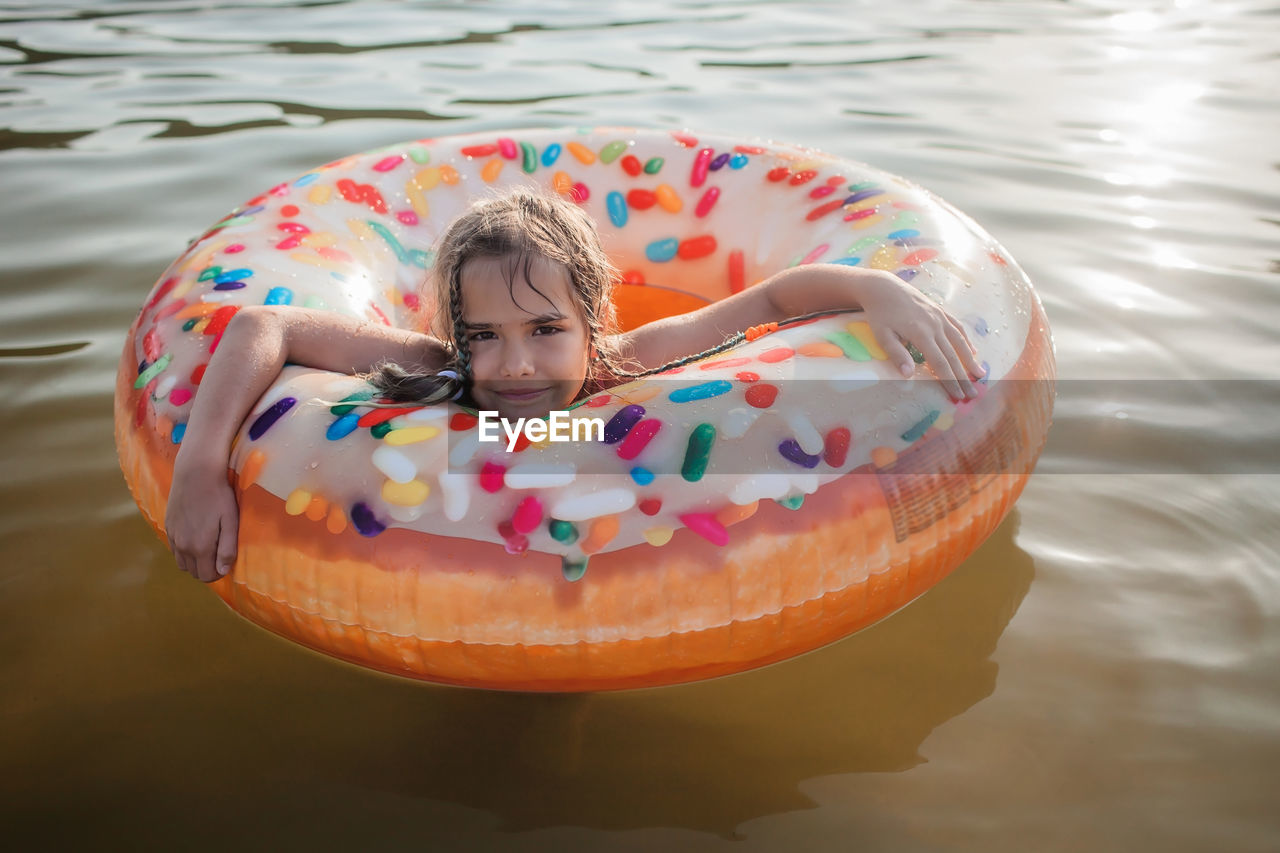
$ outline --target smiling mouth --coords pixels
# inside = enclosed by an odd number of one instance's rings
[[[550,390],[549,388],[540,388],[542,389],[524,390],[516,390],[500,391],[494,392],[499,396],[509,400],[520,401],[532,399]]]

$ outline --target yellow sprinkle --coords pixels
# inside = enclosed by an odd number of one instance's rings
[[[426,219],[429,215],[429,206],[425,193],[440,183],[441,179],[441,172],[439,168],[433,166],[418,172],[409,182],[407,188],[407,194],[412,208],[419,217]]]
[[[851,224],[855,229],[861,230],[880,223],[882,221],[882,217],[878,215],[874,215],[861,219],[854,220]]]
[[[315,184],[308,192],[307,199],[309,203],[317,205],[322,205],[328,202],[331,196],[332,189],[329,185],[321,184]]]
[[[335,271],[343,271],[344,265],[331,261],[322,257],[301,252],[292,252],[289,257],[294,261],[305,264]]]
[[[643,532],[644,539],[654,546],[661,546],[670,541],[674,532],[672,528],[663,526],[649,528]]]
[[[898,264],[896,256],[894,252],[886,246],[882,246],[872,257],[869,264],[874,269],[891,271],[897,268]]]
[[[389,503],[399,506],[409,507],[418,506],[428,497],[430,490],[428,485],[418,480],[411,480],[404,484],[389,480],[384,483],[381,492],[383,499]]]
[[[868,322],[864,321],[857,321],[847,324],[846,329],[852,335],[865,347],[874,360],[887,360],[888,356],[877,342]]]
[[[641,381],[632,385],[611,389],[613,395],[629,404],[638,404],[643,403],[662,393],[663,389],[659,382]]]
[[[206,317],[196,322],[192,327],[192,331],[197,334],[203,333],[204,330],[210,322],[210,318]]]
[[[487,161],[481,172],[482,179],[487,183],[492,183],[497,179],[503,167],[504,163],[502,159],[496,157]]]
[[[401,446],[421,442],[435,437],[441,431],[434,425],[396,429],[386,434],[383,440],[386,444],[393,446]]]
[[[377,240],[378,238],[376,234],[364,220],[352,218],[346,221],[349,230],[360,239],[369,240]]]
[[[187,306],[178,311],[175,315],[176,319],[189,319],[193,317],[206,317],[222,307],[222,303],[212,302],[198,302]]]
[[[299,243],[306,248],[326,248],[331,246],[338,241],[336,236],[328,232],[318,232],[304,235]]]
[[[596,161],[596,154],[583,145],[575,141],[571,141],[566,145],[570,153],[584,165],[590,165]]]
[[[671,213],[679,213],[683,206],[681,199],[673,188],[666,184],[661,184],[656,188],[655,193],[659,205],[667,211]]]
[[[954,423],[954,413],[951,411],[943,411],[935,421],[933,425],[936,428],[944,431],[950,429]]]
[[[341,533],[347,528],[347,519],[345,514],[339,506],[335,505],[331,505],[326,522],[326,529],[331,533],[336,535]]]
[[[871,451],[871,460],[874,466],[881,469],[886,468],[894,464],[897,459],[897,453],[892,448],[885,446],[878,446]]]
[[[312,499],[312,494],[308,491],[299,488],[294,490],[289,496],[285,505],[285,510],[288,515],[295,516],[302,514],[308,507]]]

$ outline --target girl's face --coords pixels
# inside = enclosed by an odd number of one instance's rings
[[[478,257],[466,261],[459,272],[463,309],[462,327],[471,351],[472,396],[479,410],[495,410],[508,419],[546,416],[551,410],[564,409],[576,398],[585,383],[589,362],[589,334],[572,287],[568,271],[560,264],[534,256],[528,265],[529,281],[523,276],[523,264],[510,257]],[[514,278],[509,290],[508,277]]]

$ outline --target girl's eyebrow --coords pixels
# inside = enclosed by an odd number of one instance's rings
[[[566,316],[557,312],[540,315],[527,320],[522,324],[527,326],[534,325],[540,325],[552,322],[567,320]],[[464,322],[463,326],[467,329],[485,330],[494,328],[498,324],[480,322],[474,323]]]

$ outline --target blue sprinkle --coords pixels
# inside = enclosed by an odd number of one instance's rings
[[[737,170],[742,168],[748,163],[748,157],[744,154],[740,153],[736,153],[729,160],[728,164],[731,169]]]
[[[298,402],[295,397],[284,397],[265,410],[252,424],[249,431],[249,440],[257,440],[287,412]]]
[[[645,414],[645,409],[639,405],[631,404],[620,409],[608,422],[604,428],[604,444],[614,444],[622,440],[626,436]]]
[[[283,287],[273,287],[268,293],[264,301],[264,305],[290,305],[294,296],[290,289]]]
[[[226,281],[215,284],[213,289],[219,291],[226,291],[237,290],[245,287],[245,282],[241,281]]]
[[[726,380],[716,380],[672,391],[668,396],[672,402],[681,403],[713,398],[725,394],[732,390],[732,383]]]
[[[920,231],[913,229],[901,229],[887,235],[890,240],[906,240],[920,236]]]
[[[978,316],[974,321],[973,324],[974,329],[977,334],[986,337],[989,333],[989,328],[986,319]]]
[[[293,185],[300,187],[309,185],[319,179],[319,173],[309,173],[299,178]]]
[[[645,255],[651,262],[660,263],[670,261],[676,256],[679,244],[676,238],[667,238],[652,242],[645,248]]]
[[[854,193],[844,199],[843,205],[853,204],[864,200],[870,198],[882,195],[884,191],[879,189],[867,189]]]
[[[619,191],[612,191],[607,196],[606,201],[608,213],[610,220],[614,226],[620,228],[625,226],[628,220],[628,212],[624,196]]]
[[[829,263],[852,266],[858,266],[861,262],[861,257],[850,256],[831,261]]]
[[[187,427],[187,423],[174,424],[171,435],[171,440],[173,444],[180,444],[184,436]]]
[[[719,170],[729,163],[730,157],[729,153],[725,152],[715,157],[710,163],[709,168],[712,171],[717,171]]]
[[[352,411],[336,419],[326,430],[326,438],[331,441],[335,441],[344,438],[355,430],[357,427],[360,416]]]
[[[544,167],[548,167],[554,164],[560,155],[562,148],[559,143],[553,143],[545,148],[541,157],[541,162]]]
[[[940,415],[940,411],[935,410],[931,412],[901,435],[902,439],[909,443],[916,441],[933,425]]]
[[[241,268],[227,271],[221,272],[214,277],[215,283],[233,282],[248,278],[253,275],[253,270]]]
[[[895,274],[902,280],[906,282],[912,281],[918,274],[920,270],[913,268],[908,268],[897,271]]]
[[[631,469],[629,473],[635,483],[641,486],[646,486],[652,483],[656,476],[652,472],[645,468],[637,466]]]
[[[265,209],[265,205],[259,204],[236,211],[234,215],[237,217],[249,216],[258,213]]]
[[[352,506],[350,514],[351,519],[358,532],[365,537],[373,537],[383,532],[387,528],[374,515],[371,509],[362,502],[358,502]]]
[[[778,448],[782,456],[790,461],[807,468],[815,468],[820,460],[821,456],[806,454],[795,439],[788,439],[779,444]]]

